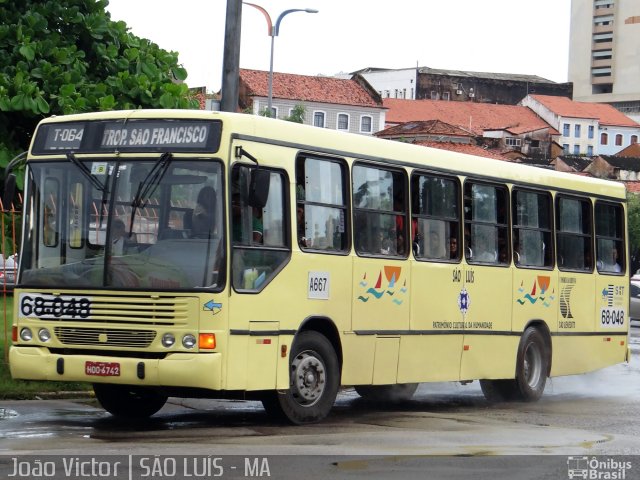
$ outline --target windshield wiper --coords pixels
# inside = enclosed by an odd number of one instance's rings
[[[105,187],[96,177],[92,175],[89,169],[83,163],[78,160],[72,152],[68,152],[66,156],[68,160],[76,166],[79,170],[92,184],[95,188],[104,193]]]
[[[142,200],[149,197],[155,192],[155,190],[168,170],[172,160],[172,154],[169,152],[165,152],[160,157],[144,179],[139,185],[131,204],[132,209],[131,214],[131,218],[129,231],[132,232],[136,210],[139,208],[143,208],[147,205]]]

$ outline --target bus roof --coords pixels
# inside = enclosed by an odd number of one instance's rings
[[[626,187],[621,183],[519,164],[406,143],[347,133],[247,114],[198,110],[142,110],[134,110],[88,113],[49,117],[40,122],[39,127],[50,123],[150,119],[221,120],[223,124],[222,149],[231,134],[242,140],[265,140],[306,151],[373,161],[387,162],[466,176],[480,177],[498,181],[511,182],[548,187],[553,189],[577,191],[603,196],[625,199]],[[60,155],[67,153],[61,151],[51,154]]]

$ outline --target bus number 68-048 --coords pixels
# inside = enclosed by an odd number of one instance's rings
[[[624,326],[625,322],[625,313],[624,309],[620,308],[601,308],[601,327],[620,327]]]

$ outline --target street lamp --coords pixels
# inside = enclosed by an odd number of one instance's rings
[[[272,97],[273,75],[274,40],[277,35],[278,37],[280,24],[283,18],[287,15],[295,12],[318,13],[318,10],[314,9],[289,9],[282,12],[277,18],[275,25],[273,25],[269,14],[262,6],[247,2],[242,2],[245,4],[253,7],[259,10],[265,17],[267,21],[268,30],[268,34],[271,38],[270,71],[269,69],[268,84],[268,114],[270,118],[272,114]]]

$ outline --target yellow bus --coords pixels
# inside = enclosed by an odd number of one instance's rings
[[[269,413],[297,424],[319,421],[328,415],[340,388],[353,387],[361,396],[384,400],[409,398],[421,382],[478,380],[488,400],[538,400],[548,377],[583,373],[628,360],[628,268],[625,191],[622,184],[248,115],[198,111],[135,110],[61,116],[40,122],[27,155],[23,234],[14,306],[10,368],[14,378],[90,382],[101,405],[115,416],[144,417],[157,413],[169,396],[260,399]]]

